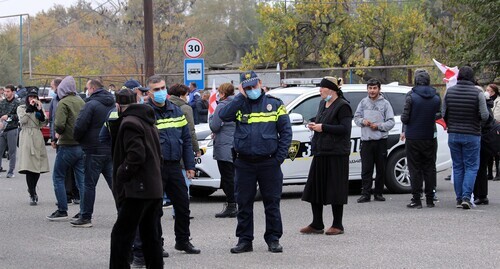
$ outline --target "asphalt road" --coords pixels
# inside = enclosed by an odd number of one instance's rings
[[[192,243],[203,251],[200,255],[190,255],[174,250],[173,223],[170,209],[166,209],[162,222],[165,237],[165,247],[171,256],[165,259],[165,268],[415,268],[500,268],[500,182],[490,182],[490,205],[477,207],[471,210],[456,209],[452,185],[443,179],[450,171],[438,174],[438,196],[440,200],[435,208],[408,209],[404,206],[409,202],[410,195],[385,194],[387,201],[356,204],[357,194],[350,195],[349,202],[344,211],[345,234],[337,236],[315,235],[301,235],[298,230],[311,222],[310,204],[300,201],[302,186],[285,187],[281,205],[284,228],[284,234],[281,240],[285,252],[279,254],[269,253],[263,239],[264,227],[264,216],[262,202],[255,202],[255,239],[253,252],[238,255],[230,254],[229,249],[235,245],[235,219],[216,219],[213,215],[221,210],[224,197],[221,191],[205,199],[192,198],[191,209],[194,218],[191,223]],[[16,174],[16,178],[7,178],[3,172],[0,176],[0,269],[21,268],[108,268],[110,233],[116,217],[113,198],[103,179],[99,182],[92,228],[72,228],[68,222],[50,222],[44,218],[56,209],[51,177],[50,173],[42,175],[38,186],[39,206],[30,206],[24,175]],[[331,220],[331,209],[325,207],[324,217],[328,226]],[[72,216],[79,211],[78,205],[70,205],[68,214]],[[50,148],[51,168],[54,152]]]

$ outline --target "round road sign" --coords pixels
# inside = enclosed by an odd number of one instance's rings
[[[190,58],[197,58],[201,56],[203,54],[204,50],[204,46],[202,42],[197,38],[188,38],[184,44],[183,50],[185,55]]]

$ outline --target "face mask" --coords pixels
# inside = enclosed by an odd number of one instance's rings
[[[484,95],[486,100],[490,99],[490,95],[489,92],[484,92]]]
[[[247,90],[246,93],[249,99],[254,100],[258,99],[260,96],[262,92],[261,89],[250,89],[252,90]]]
[[[331,100],[332,96],[330,95],[327,96],[327,98],[326,96],[324,100],[327,102]]]
[[[217,91],[216,96],[216,100],[217,102],[220,101],[220,97],[221,98],[219,93]]]
[[[190,96],[188,95],[186,95],[186,103],[189,103],[190,99]]]
[[[161,104],[165,103],[166,98],[167,94],[167,91],[165,90],[160,90],[155,92],[154,93],[154,98],[153,100],[157,103]]]
[[[140,96],[139,104],[144,104],[144,97],[142,96]]]
[[[52,99],[56,98],[57,94],[55,92],[51,92],[50,95],[50,96]]]

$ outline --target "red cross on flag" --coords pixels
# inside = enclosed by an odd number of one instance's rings
[[[445,65],[440,63],[434,59],[433,60],[436,65],[444,75],[443,81],[446,83],[446,87],[447,89],[453,86],[457,83],[457,79],[458,73],[459,70],[457,66],[451,68]]]

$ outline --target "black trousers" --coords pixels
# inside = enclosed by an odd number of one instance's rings
[[[234,165],[232,162],[224,161],[217,160],[217,163],[219,171],[221,175],[221,187],[223,190],[226,196],[226,202],[229,203],[235,203],[234,186],[234,174],[235,176],[234,168],[235,170]]]
[[[26,180],[28,188],[28,191],[30,195],[30,197],[37,195],[36,190],[37,183],[39,179],[40,175],[40,173],[35,173],[27,171],[26,174]]]
[[[383,192],[385,181],[385,176],[387,157],[387,139],[382,139],[380,140],[376,140],[362,141],[361,146],[361,151],[360,153],[362,165],[362,170],[361,174],[362,178],[362,195],[370,195],[372,191],[373,176],[374,164],[376,168],[375,187],[372,194],[382,194]]]
[[[158,220],[162,205],[162,199],[144,199],[126,198],[121,204],[118,213],[118,217],[111,234],[111,241],[110,268],[117,269],[130,268],[129,258],[132,245],[138,226],[143,243],[142,247],[147,268],[163,268],[163,262],[161,238],[158,232]]]
[[[172,202],[173,208],[175,208],[175,221],[174,225],[175,239],[176,243],[185,243],[189,241],[190,233],[190,221],[189,217],[190,215],[188,191],[182,171],[181,165],[179,161],[164,161],[161,172],[164,191]],[[160,233],[162,236],[161,223],[160,218],[157,219],[160,224]]]
[[[480,153],[480,160],[479,167],[476,178],[474,186],[473,195],[474,193],[475,198],[478,198],[482,199],[487,198],[488,192],[488,186],[487,169],[488,163],[490,163],[493,158],[493,156],[489,155],[486,150],[481,150]]]
[[[408,166],[411,178],[411,185],[413,198],[419,201],[422,191],[423,184],[425,181],[425,196],[429,199],[433,199],[435,186],[436,186],[436,169],[435,164],[437,147],[437,143],[436,139],[424,140],[417,140],[407,139],[405,143]]]

